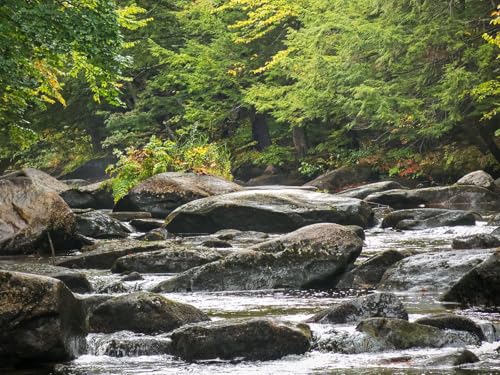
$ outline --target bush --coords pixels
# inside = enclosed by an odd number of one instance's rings
[[[115,165],[110,166],[107,170],[112,177],[111,185],[115,202],[122,198],[135,186],[142,181],[157,174],[165,172],[192,172],[200,174],[209,174],[232,180],[230,154],[225,147],[215,143],[209,143],[207,138],[203,137],[192,138],[184,142],[176,142],[169,140],[164,141],[152,135],[149,142],[141,149],[131,147],[122,152],[117,153],[119,159]]]

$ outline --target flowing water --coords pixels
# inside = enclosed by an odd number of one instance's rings
[[[425,349],[347,355],[329,352],[313,351],[303,355],[288,356],[278,360],[263,362],[226,361],[214,360],[195,363],[187,363],[169,355],[158,354],[168,342],[168,335],[150,336],[128,332],[120,332],[112,334],[92,334],[87,337],[88,352],[71,362],[57,365],[56,374],[205,374],[321,374],[406,374],[410,375],[431,374],[500,374],[500,356],[496,350],[500,346],[495,328],[500,330],[500,315],[497,311],[457,310],[456,305],[440,303],[436,292],[419,291],[414,293],[398,293],[409,312],[411,321],[425,314],[452,311],[470,317],[483,326],[490,342],[484,342],[482,346],[468,348],[480,358],[480,362],[455,368],[439,367],[426,367],[424,363],[430,358],[456,352],[457,348]],[[164,294],[168,298],[194,305],[207,313],[214,320],[241,317],[273,317],[298,322],[305,320],[317,311],[350,298],[372,292],[365,290],[327,290],[321,291],[299,290],[259,290],[261,291],[176,293]],[[368,230],[364,248],[360,260],[376,253],[390,249],[420,252],[451,249],[451,240],[458,236],[476,233],[488,233],[496,228],[480,223],[473,227],[446,227],[429,230],[399,232],[377,228]],[[144,275],[144,280],[123,283],[129,291],[144,290],[173,275],[164,274]],[[118,281],[120,277],[104,271],[91,271],[89,278],[96,288]],[[329,325],[310,324],[315,336],[319,338],[328,335],[333,327]],[[354,331],[354,325],[335,325],[336,330]],[[115,346],[116,342],[128,343],[125,350]]]

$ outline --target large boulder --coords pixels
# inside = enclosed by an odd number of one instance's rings
[[[178,207],[188,202],[202,198],[238,191],[243,189],[238,185],[218,177],[207,175],[199,175],[192,173],[186,173],[168,172],[156,175],[144,181],[132,189],[126,196],[119,200],[115,206],[114,211],[143,211],[150,212],[155,217],[164,218],[171,212]]]
[[[400,189],[405,189],[402,185],[397,182],[393,181],[383,181],[364,185],[354,188],[348,189],[335,194],[339,196],[352,198],[363,199],[367,197],[368,195],[389,190]]]
[[[432,326],[438,328],[442,330],[447,330],[466,331],[477,336],[482,341],[486,340],[484,333],[480,326],[476,324],[473,320],[468,317],[445,313],[430,315],[415,320],[415,323],[427,325]]]
[[[85,319],[81,304],[66,287],[61,281],[49,277],[6,271],[0,271],[0,335],[0,360],[4,364],[29,361],[34,362],[60,361],[72,359],[85,350]]]
[[[114,199],[108,181],[99,182],[83,186],[73,187],[60,193],[61,196],[71,208],[75,208],[112,209],[114,206]]]
[[[454,210],[425,208],[423,209],[414,209],[400,210],[389,213],[383,220],[381,225],[383,228],[392,227],[399,230],[420,229],[425,229],[446,226],[475,225],[477,214],[470,211]]]
[[[59,196],[56,190],[58,181],[38,171],[33,173],[30,169],[29,173],[20,172],[0,177],[0,255],[19,254],[27,254],[50,248],[48,237],[49,232],[56,251],[72,249],[81,247],[82,243],[75,236],[75,218],[70,208]]]
[[[439,348],[447,346],[460,347],[467,345],[479,345],[481,341],[475,335],[468,332],[460,331],[443,331],[438,328],[422,324],[415,323],[411,323],[406,320],[398,319],[376,318],[370,318],[359,323],[356,329],[373,339],[382,343],[389,349],[403,350],[412,348],[423,347],[428,347]]]
[[[26,178],[39,188],[43,188],[49,190],[55,191],[59,193],[68,189],[70,187],[62,181],[60,181],[46,173],[42,171],[36,169],[30,168],[25,168],[5,175],[0,177],[0,179],[5,179],[9,180],[19,178]]]
[[[491,175],[482,170],[478,170],[470,173],[464,176],[457,181],[456,185],[472,185],[481,187],[487,189],[492,190],[496,190],[495,181]]]
[[[457,249],[484,249],[500,247],[500,235],[498,236],[491,234],[476,234],[474,235],[460,237],[453,239],[452,244],[452,248]]]
[[[0,262],[0,270],[10,271],[51,277],[62,281],[68,289],[75,293],[88,293],[92,291],[91,285],[84,273],[68,269],[69,268],[54,266],[49,264],[37,263],[22,263]]]
[[[452,287],[443,297],[443,301],[451,301],[471,305],[483,305],[500,306],[500,249],[497,249],[494,253],[490,255],[488,259],[471,270],[455,283]]]
[[[394,294],[388,293],[379,293],[365,296],[340,303],[332,307],[318,312],[306,322],[326,323],[341,324],[359,322],[367,318],[380,317],[395,318],[408,320],[408,314],[403,304]]]
[[[272,289],[285,287],[296,288],[327,285],[353,263],[361,251],[363,241],[350,229],[339,225],[326,223],[312,225],[272,240],[251,247],[247,250],[229,256],[221,260],[204,265],[187,271],[175,277],[162,282],[152,290],[158,292],[212,290],[210,291]]]
[[[434,187],[411,190],[403,190],[399,189],[376,193],[370,195],[365,198],[366,202],[388,205],[395,209],[405,209],[423,207],[440,208],[464,210],[491,211],[495,211],[500,210],[500,195],[489,190],[481,187],[470,185],[452,185],[454,186]]]
[[[319,189],[331,192],[336,192],[356,185],[360,185],[372,179],[374,175],[373,169],[369,166],[359,166],[356,165],[352,166],[346,166],[326,173],[305,184],[307,186],[313,186]]]
[[[408,254],[395,250],[388,250],[378,254],[376,254],[343,275],[335,286],[337,288],[347,289],[352,288],[374,288],[377,286],[387,269],[399,261],[408,256]]]
[[[172,353],[187,361],[203,360],[220,358],[226,360],[232,359],[257,360],[274,360],[290,354],[303,354],[310,349],[312,337],[311,331],[307,325],[282,322],[267,318],[255,318],[251,319],[237,319],[190,325],[180,328],[172,333]]]
[[[112,267],[112,272],[119,273],[130,272],[134,271],[142,273],[177,273],[186,271],[192,268],[200,266],[220,259],[224,256],[218,251],[206,249],[198,249],[186,246],[174,244],[171,248],[154,251],[127,255],[119,258],[115,262]]]
[[[58,260],[55,264],[62,267],[75,268],[110,269],[117,259],[129,254],[151,251],[162,249],[165,245],[164,241],[158,242],[149,242],[133,240],[104,240],[98,241],[92,245],[84,247],[82,255],[69,256]]]
[[[96,211],[91,211],[76,215],[76,231],[84,236],[99,239],[127,238],[130,233],[129,229],[119,221],[102,212]]]
[[[395,264],[385,272],[378,286],[380,290],[403,291],[437,291],[446,292],[450,288],[463,276],[479,264],[489,257],[492,251],[484,250],[473,250],[467,251],[459,250],[451,251],[431,252],[414,255],[406,258],[400,261]]]
[[[251,230],[272,233],[287,233],[307,225],[322,222],[328,222],[346,225],[358,225],[364,227],[368,226],[372,217],[372,211],[368,204],[357,199],[337,197],[329,194],[291,189],[284,190],[255,190],[238,192],[201,199],[181,206],[169,215],[166,220],[167,229],[175,233],[191,232],[202,233],[213,233],[223,229]]]
[[[165,332],[169,332],[185,324],[207,321],[209,320],[208,316],[200,310],[190,305],[170,300],[160,295],[146,292],[137,292],[131,294],[113,298],[101,304],[94,309],[89,319],[89,329],[93,332],[98,332],[107,333],[125,330],[139,333],[154,334]]]

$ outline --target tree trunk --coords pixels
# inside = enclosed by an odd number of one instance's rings
[[[257,142],[257,148],[260,152],[271,145],[271,141],[267,119],[265,115],[257,113],[254,113],[251,117],[252,128],[252,132],[253,140]]]
[[[302,159],[306,154],[308,149],[306,135],[304,127],[295,126],[293,127],[292,128],[292,136],[295,149],[296,155],[298,159]]]

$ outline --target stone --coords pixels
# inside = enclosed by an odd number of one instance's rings
[[[486,249],[500,247],[500,236],[496,236],[491,234],[476,234],[474,235],[466,236],[453,239],[452,244],[452,249]]]
[[[469,185],[455,185],[451,186],[433,187],[420,189],[406,190],[396,189],[378,193],[371,194],[364,199],[368,202],[390,206],[396,210],[422,207],[480,211],[496,211],[500,210],[500,195],[489,190],[481,187]]]
[[[392,291],[411,291],[420,292],[431,291],[446,292],[462,277],[476,266],[489,257],[492,251],[478,250],[472,250],[465,252],[462,250],[456,250],[452,251],[430,252],[410,256],[396,263],[385,272],[378,286],[378,289]]]
[[[371,208],[365,202],[355,199],[337,197],[329,194],[289,189],[291,190],[258,190],[244,191],[210,197],[188,203],[178,208],[166,218],[166,228],[173,233],[214,233],[223,229],[236,229],[246,231],[257,231],[271,233],[287,233],[307,225],[323,222],[336,223],[346,225],[358,225],[366,228],[370,223],[372,216]]]
[[[165,228],[161,227],[162,228],[157,228],[152,230],[137,238],[138,239],[144,241],[163,241],[168,239],[172,237],[168,231]]]
[[[260,289],[293,288],[303,288],[327,285],[353,263],[361,251],[363,241],[350,229],[336,224],[325,223],[311,225],[275,239],[261,243],[212,263],[199,267],[194,268],[162,282],[152,289],[156,292],[191,291],[253,290]]]
[[[152,217],[151,213],[149,212],[130,212],[124,211],[122,212],[113,212],[109,213],[109,216],[116,219],[120,221],[129,221],[137,219],[151,219]]]
[[[230,248],[233,246],[228,242],[223,240],[215,239],[211,239],[209,240],[203,241],[201,245],[205,247],[212,248]]]
[[[130,230],[118,220],[112,218],[107,214],[97,211],[88,212],[76,215],[76,231],[84,236],[99,239],[108,239],[125,238],[129,236]]]
[[[481,305],[500,306],[500,249],[496,249],[496,251],[492,254],[483,262],[472,269],[453,285],[451,289],[443,296],[442,301],[457,302],[467,305]]]
[[[495,190],[495,181],[491,175],[482,170],[478,170],[470,173],[464,176],[457,181],[456,185],[472,185],[481,187],[487,189],[491,190]]]
[[[155,229],[161,228],[163,225],[163,220],[157,219],[134,219],[130,221],[130,225],[132,225],[137,231],[144,232],[148,232]]]
[[[373,178],[374,172],[370,166],[361,166],[355,165],[353,166],[346,166],[326,173],[305,184],[307,186],[314,186],[321,190],[325,190],[329,192],[336,192],[356,185],[360,185],[368,181]]]
[[[90,293],[93,289],[84,273],[61,267],[40,263],[20,263],[0,262],[0,270],[18,272],[45,276],[57,279],[63,282],[69,290],[75,293]]]
[[[219,260],[223,257],[219,252],[207,249],[201,250],[179,244],[172,244],[169,248],[150,252],[126,255],[117,259],[111,268],[112,272],[119,273],[134,271],[142,273],[176,273],[183,272],[195,267]]]
[[[59,177],[62,179],[84,179],[93,182],[101,181],[109,178],[110,177],[106,170],[110,164],[116,163],[117,159],[113,156],[107,156],[99,158],[88,161],[81,165],[71,172],[65,174]]]
[[[141,274],[140,274],[137,272],[131,272],[121,278],[121,281],[125,282],[130,281],[137,281],[142,280],[144,279]]]
[[[229,241],[234,240],[239,241],[256,240],[261,241],[259,240],[264,240],[269,238],[269,234],[263,232],[249,231],[243,231],[232,229],[226,229],[218,231],[214,235],[215,237],[221,240]]]
[[[283,322],[268,318],[255,318],[251,319],[233,319],[185,326],[176,330],[172,334],[172,352],[187,362],[219,358],[224,360],[237,359],[256,361],[261,361],[278,359],[284,356],[294,354],[303,354],[309,350],[311,343],[312,335],[308,326],[304,324],[295,324]]]
[[[456,347],[461,347],[467,345],[480,345],[480,341],[476,336],[467,332],[443,331],[437,328],[431,326],[415,323],[411,323],[406,320],[398,319],[376,318],[370,318],[359,323],[356,330],[365,334],[371,338],[382,343],[386,350],[402,350],[423,347],[439,348],[447,346]]]
[[[0,358],[3,364],[29,363],[71,360],[85,351],[85,319],[81,304],[61,281],[49,277],[8,271],[0,271],[0,335]]]
[[[462,316],[452,314],[444,313],[426,316],[415,320],[415,323],[422,324],[435,327],[443,330],[447,330],[466,331],[477,336],[479,340],[484,341],[486,340],[485,336],[480,326],[475,323],[472,319]]]
[[[57,192],[61,192],[66,190],[70,187],[63,182],[58,180],[57,179],[42,171],[36,169],[30,168],[24,168],[22,169],[8,174],[0,177],[2,179],[11,180],[19,178],[25,178],[32,182],[36,187]]]
[[[41,172],[34,170],[28,169],[0,177],[0,255],[30,254],[40,252],[50,252],[48,234],[50,234],[56,252],[80,248],[82,243],[75,234],[75,220],[74,215],[66,203],[60,198],[56,189],[60,187],[60,182]]]
[[[138,333],[153,334],[165,332],[169,332],[185,324],[207,321],[209,320],[208,316],[198,309],[190,305],[170,300],[160,295],[146,292],[138,292],[113,298],[101,304],[94,310],[89,319],[89,327],[92,332],[110,333],[124,330]]]
[[[218,177],[207,175],[199,175],[192,173],[166,172],[156,175],[144,181],[135,187],[124,197],[117,202],[113,211],[143,211],[150,212],[154,218],[164,218],[176,208],[186,203],[194,200],[211,196],[233,192],[241,190],[240,186],[236,184]]]
[[[112,209],[114,205],[114,200],[108,180],[103,182],[99,182],[83,186],[73,187],[60,193],[60,195],[71,208],[75,208],[82,209],[86,208],[99,209]]]
[[[396,318],[408,320],[408,314],[403,304],[394,294],[388,293],[379,293],[365,296],[340,303],[329,308],[322,310],[306,321],[309,323],[326,323],[341,324],[359,322],[364,319],[376,317]]]
[[[93,245],[87,246],[82,249],[83,254],[62,258],[56,262],[56,265],[69,268],[77,268],[110,269],[117,258],[130,254],[158,250],[165,246],[165,242],[148,242],[133,240],[103,240],[97,242]]]
[[[369,195],[375,193],[396,189],[405,189],[402,185],[397,182],[393,181],[384,181],[382,182],[378,182],[364,185],[354,188],[348,189],[335,194],[339,196],[352,198],[363,199]]]
[[[392,227],[399,230],[420,229],[425,229],[446,226],[475,225],[477,214],[470,211],[425,208],[423,209],[414,209],[400,210],[389,213],[383,220],[381,226],[384,228]]]
[[[395,250],[388,250],[378,254],[376,254],[343,275],[335,286],[337,288],[347,289],[352,288],[376,288],[382,277],[388,268],[409,255],[407,255]]]
[[[462,349],[456,352],[429,358],[423,361],[418,362],[418,367],[422,366],[427,367],[455,367],[467,364],[475,363],[481,361],[474,353],[466,349]]]

